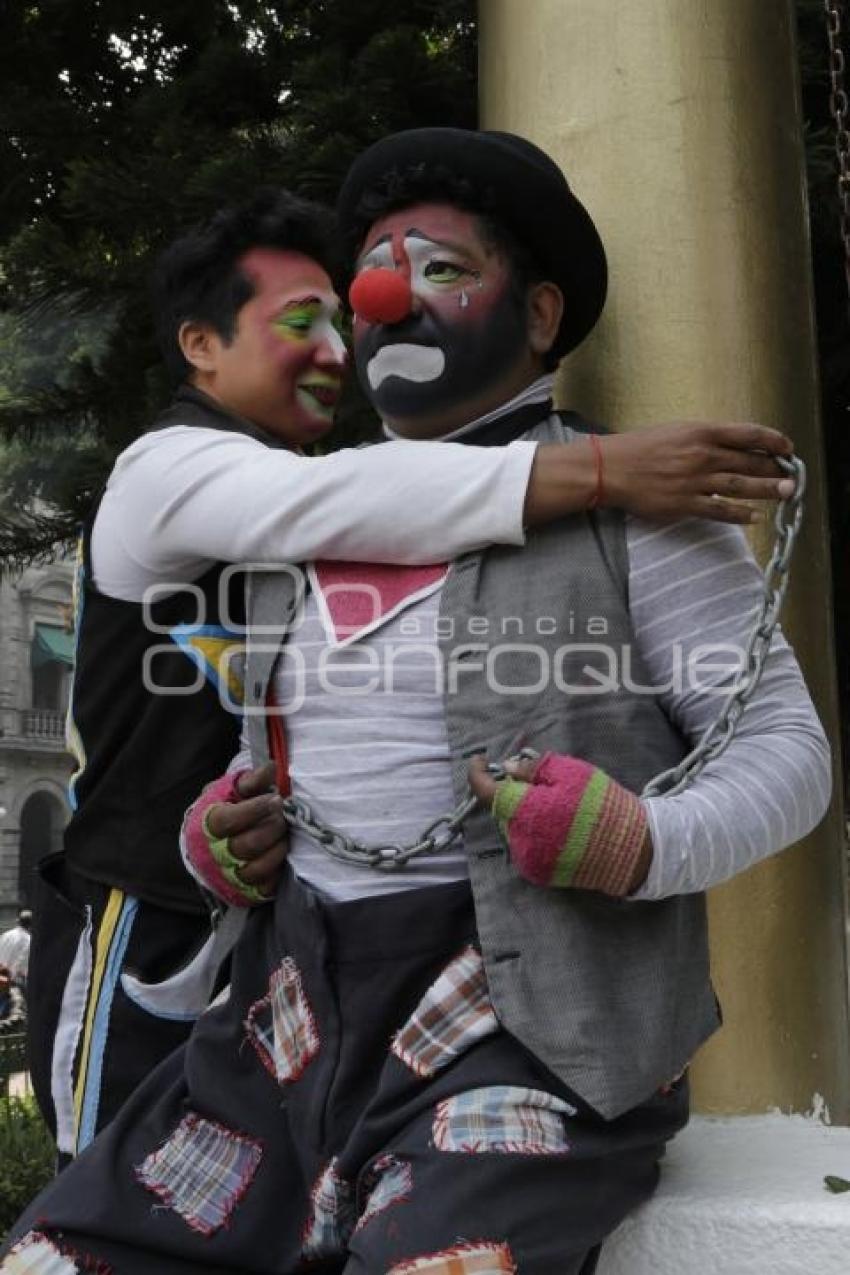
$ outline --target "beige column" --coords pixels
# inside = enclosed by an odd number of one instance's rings
[[[831,736],[836,739],[829,567],[824,505],[800,120],[791,4],[781,0],[480,0],[482,127],[512,130],[534,139],[555,157],[597,221],[609,254],[612,282],[604,318],[586,346],[567,362],[561,398],[594,418],[630,427],[665,419],[756,419],[788,430],[809,467],[810,493],[805,533],[796,553],[793,588],[784,618]],[[727,1024],[701,1054],[694,1069],[697,1104],[703,1111],[809,1110],[823,1098],[836,1122],[850,1116],[850,1074],[841,821],[836,802],[832,815],[806,842],[711,892],[712,962]],[[757,531],[756,547],[763,555],[771,537],[768,526]]]

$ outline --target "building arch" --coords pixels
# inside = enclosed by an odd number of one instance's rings
[[[19,830],[19,846],[17,892],[20,905],[32,905],[36,871],[39,861],[47,855],[61,848],[62,833],[69,816],[67,801],[60,785],[49,781],[40,781],[20,796],[17,819]]]
[[[70,600],[73,587],[73,568],[71,563],[59,563],[26,568],[17,581],[17,589],[23,597],[48,603],[63,603]]]

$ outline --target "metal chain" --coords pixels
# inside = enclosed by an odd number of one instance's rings
[[[308,803],[298,798],[286,798],[284,802],[284,818],[289,826],[306,834],[329,855],[340,860],[383,871],[392,871],[401,868],[411,859],[422,855],[438,853],[447,849],[460,835],[463,824],[478,804],[477,798],[470,793],[450,814],[441,816],[428,825],[417,841],[409,845],[391,842],[368,845],[323,822],[314,815]]]
[[[835,141],[837,164],[837,180],[840,215],[840,231],[844,247],[845,263],[845,274],[848,296],[850,306],[850,128],[850,102],[845,86],[845,57],[842,45],[843,27],[842,22],[843,0],[824,0],[829,48],[829,65],[830,85],[829,106],[835,127]]]
[[[774,520],[776,535],[772,554],[764,572],[763,600],[745,652],[744,665],[713,724],[706,730],[693,750],[676,766],[656,776],[643,790],[641,797],[673,796],[688,786],[707,764],[722,754],[732,741],[741,715],[760,682],[773,635],[789,583],[790,561],[802,521],[806,479],[805,465],[798,457],[777,462],[795,481],[795,490],[789,498],[779,503]]]
[[[644,788],[642,796],[671,796],[683,790],[708,763],[720,755],[730,744],[743,711],[759,684],[788,585],[790,560],[802,520],[806,478],[805,464],[797,458],[777,462],[796,481],[793,494],[778,505],[774,523],[776,535],[773,551],[764,573],[764,597],[746,649],[743,670],[723,704],[715,722],[706,731],[695,748],[677,766],[660,774]],[[399,869],[418,856],[446,851],[461,834],[464,823],[479,803],[471,792],[452,812],[435,819],[412,845],[390,842],[368,845],[317,818],[306,801],[291,797],[284,800],[284,818],[290,827],[304,833],[329,855],[340,860],[387,872]],[[497,762],[488,767],[495,778],[504,778],[504,765]],[[518,758],[536,757],[532,749],[522,749]]]

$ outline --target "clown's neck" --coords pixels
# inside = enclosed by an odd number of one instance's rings
[[[547,373],[537,378],[516,395],[498,407],[452,431],[434,438],[429,441],[454,441],[470,433],[519,409],[536,403],[542,403],[553,397],[554,373]],[[410,441],[409,437],[397,432],[385,421],[382,427],[386,438],[395,441]]]

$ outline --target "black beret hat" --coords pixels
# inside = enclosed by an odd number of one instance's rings
[[[531,256],[547,279],[557,284],[564,295],[565,312],[553,350],[559,358],[577,346],[593,328],[603,308],[607,289],[607,263],[601,239],[586,209],[572,193],[562,172],[547,154],[526,139],[510,133],[443,128],[423,128],[392,134],[372,145],[355,160],[342,186],[338,201],[338,214],[342,232],[349,241],[357,233],[362,214],[359,207],[366,194],[384,188],[393,175],[418,168],[459,178],[482,191],[482,209],[501,221]]]

